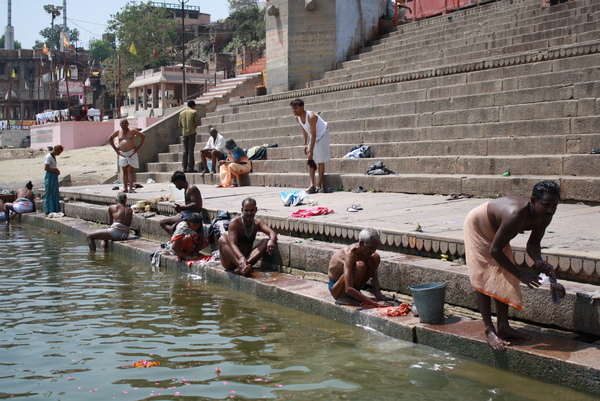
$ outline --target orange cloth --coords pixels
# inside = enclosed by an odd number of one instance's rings
[[[225,163],[220,166],[220,178],[222,187],[231,187],[233,179],[238,180],[239,176],[246,174],[250,172],[252,167],[250,162],[246,156],[239,158],[237,163],[233,162],[229,163]],[[238,164],[241,162],[245,162],[247,164]],[[228,160],[231,161],[229,157]]]
[[[471,283],[476,290],[495,299],[514,307],[519,311],[523,309],[522,305],[523,299],[518,278],[511,274],[497,263],[490,253],[490,249],[495,233],[489,220],[487,211],[488,202],[475,208],[467,215],[464,225],[464,236],[466,260]],[[514,259],[511,247],[507,245],[503,251],[514,264]]]

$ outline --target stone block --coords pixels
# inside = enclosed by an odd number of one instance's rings
[[[569,155],[564,157],[564,170],[562,174],[576,176],[587,176],[600,177],[600,158],[596,155]]]
[[[479,108],[467,110],[438,112],[433,114],[433,125],[437,126],[446,125],[471,124],[475,124],[493,122],[499,122],[499,109],[495,107],[489,107],[487,108]]]
[[[561,191],[561,195],[563,199],[566,199],[580,201],[589,201],[594,202],[600,199],[600,187],[599,182],[595,179],[590,179],[587,177],[577,178],[579,177],[564,177],[560,179]]]
[[[529,104],[524,104],[504,106],[500,108],[500,121],[533,120],[547,119],[561,117],[573,117],[577,116],[577,101],[558,101],[556,102],[552,102]]]

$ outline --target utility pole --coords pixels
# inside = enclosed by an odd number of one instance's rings
[[[62,6],[47,5],[43,6],[43,7],[46,12],[52,16],[51,23],[51,32],[53,32],[54,24],[54,19],[59,16],[61,15],[61,11],[64,10]],[[59,37],[59,43],[61,43],[60,38],[60,34]],[[54,44],[50,43],[51,47]]]
[[[182,17],[181,15],[182,23],[182,34],[181,38],[182,52],[183,80],[182,93],[182,103],[185,104],[187,100],[186,79],[186,66],[185,64],[186,60],[185,37],[185,10],[184,5],[190,0],[179,0],[181,7]]]

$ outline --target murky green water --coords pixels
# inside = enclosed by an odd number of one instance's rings
[[[85,244],[45,230],[16,224],[10,230],[0,229],[0,399],[16,398],[36,400],[253,400],[257,399],[288,400],[583,400],[596,398],[567,388],[543,383],[456,357],[436,350],[389,338],[374,332],[285,308],[177,273],[152,274],[147,260],[125,260],[112,254],[90,254]],[[132,363],[140,360],[158,361],[160,366],[149,368],[133,368]]]

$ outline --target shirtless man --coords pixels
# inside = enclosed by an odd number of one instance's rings
[[[130,130],[128,120],[123,118],[120,122],[121,129],[110,135],[109,142],[119,157],[119,166],[121,166],[123,171],[124,193],[134,193],[133,184],[134,186],[134,169],[139,167],[139,162],[137,153],[144,143],[146,138],[144,134],[137,130]],[[139,145],[135,146],[135,136],[141,137]],[[115,144],[115,140],[118,136],[118,148]]]
[[[257,210],[256,201],[252,198],[245,198],[242,203],[242,215],[231,220],[229,226],[227,235],[222,235],[219,239],[218,243],[221,263],[227,271],[232,271],[236,274],[243,275],[250,275],[253,265],[266,253],[272,256],[277,240],[277,234],[261,219],[255,217]],[[265,233],[270,239],[263,239],[253,248],[254,241],[258,231]]]
[[[133,216],[133,211],[127,204],[127,195],[121,191],[116,197],[116,205],[111,205],[108,209],[108,220],[109,228],[104,230],[95,231],[87,235],[87,239],[90,250],[94,252],[96,251],[95,239],[102,240],[100,249],[104,251],[108,244],[108,240],[118,241],[128,239],[130,228]]]
[[[380,257],[376,250],[381,244],[379,233],[375,229],[367,228],[361,231],[359,235],[359,242],[347,246],[335,252],[330,261],[328,274],[330,294],[336,299],[336,303],[356,306],[363,303],[373,306],[390,306],[381,292],[377,276],[377,270],[380,263]],[[366,296],[360,291],[369,280],[373,289],[375,299]]]
[[[476,292],[477,301],[483,319],[487,341],[494,350],[502,351],[511,343],[507,340],[512,338],[528,340],[528,336],[510,327],[508,317],[508,305],[522,311],[522,296],[519,283],[523,283],[530,288],[540,287],[539,273],[549,274],[554,268],[542,259],[540,242],[556,211],[560,198],[560,187],[554,181],[544,181],[535,185],[530,198],[512,196],[495,199],[481,205],[471,211],[466,218],[464,225],[464,235],[466,259],[470,280]],[[531,231],[527,244],[527,252],[533,261],[535,273],[523,271],[516,266],[510,244],[512,239],[525,231]],[[494,298],[497,315],[497,331],[493,324],[491,316],[491,298]]]
[[[180,205],[175,202],[172,206],[176,212],[182,214],[166,218],[160,221],[160,225],[170,236],[172,233],[172,226],[192,213],[201,213],[203,203],[201,193],[197,186],[188,183],[185,174],[181,171],[176,171],[172,176],[171,181],[178,190],[184,190],[184,205]]]
[[[7,226],[10,225],[10,221],[16,214],[29,213],[35,211],[34,195],[32,191],[33,186],[30,180],[24,188],[17,190],[16,195],[16,200],[12,203],[4,203],[3,210],[6,221]],[[15,213],[11,215],[11,211]]]

